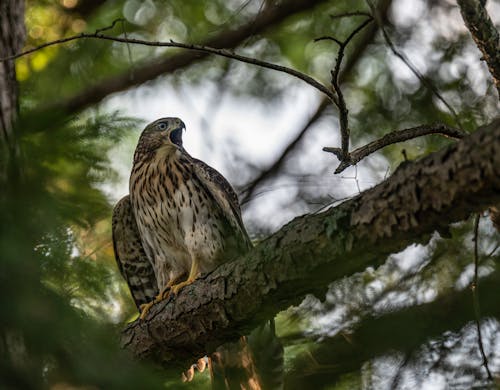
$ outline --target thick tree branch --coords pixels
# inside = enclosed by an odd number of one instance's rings
[[[486,62],[495,84],[500,98],[500,35],[489,16],[484,6],[485,2],[477,0],[457,0],[461,13],[465,23],[478,47],[483,54],[483,58]]]
[[[413,242],[426,241],[435,230],[445,229],[449,225],[500,201],[500,119],[453,145],[400,168],[386,181],[335,208],[317,214],[303,216],[295,219],[244,256],[220,267],[181,290],[179,294],[153,306],[145,320],[132,323],[124,330],[122,342],[136,357],[153,359],[159,363],[183,365],[250,330],[283,309],[300,302],[305,294],[323,292],[332,281],[382,262],[388,254],[400,251]]]

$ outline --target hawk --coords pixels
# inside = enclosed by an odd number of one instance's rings
[[[121,199],[114,208],[112,222],[113,244],[118,267],[129,286],[133,298],[143,318],[153,301],[158,301],[190,284],[200,275],[211,271],[224,262],[230,261],[249,250],[252,244],[243,224],[237,195],[226,179],[217,171],[203,162],[190,156],[183,147],[182,136],[185,126],[179,118],[163,118],[150,123],[142,132],[135,150],[129,188],[130,194]],[[211,356],[213,384],[217,388],[269,389],[281,387],[282,377],[283,350],[274,333],[274,328],[272,324],[257,329],[249,337],[221,347]],[[280,366],[277,372],[270,373],[275,366]]]

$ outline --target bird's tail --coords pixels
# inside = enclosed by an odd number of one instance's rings
[[[209,357],[212,382],[212,389],[217,390],[231,390],[235,389],[256,390],[271,390],[283,388],[283,348],[275,333],[274,319],[269,322],[257,328],[247,337],[241,337],[238,341],[222,345]]]

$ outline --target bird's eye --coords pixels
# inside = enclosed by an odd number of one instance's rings
[[[165,130],[167,128],[167,124],[162,122],[158,124],[158,128],[161,130]]]

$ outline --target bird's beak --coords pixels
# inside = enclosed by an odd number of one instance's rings
[[[181,124],[173,130],[171,131],[169,136],[172,143],[178,146],[182,147],[182,134],[185,129],[185,125],[181,121]]]

